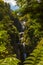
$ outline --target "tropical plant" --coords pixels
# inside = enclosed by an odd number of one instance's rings
[[[17,58],[13,57],[6,57],[5,59],[1,59],[0,61],[0,65],[18,65],[19,61],[20,62]]]
[[[43,37],[39,43],[38,41],[38,44],[35,48],[32,53],[30,53],[29,57],[25,59],[27,60],[24,61],[24,65],[43,65]]]

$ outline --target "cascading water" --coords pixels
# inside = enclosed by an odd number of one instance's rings
[[[27,54],[26,53],[25,46],[25,42],[23,43],[23,47],[24,53],[23,51],[24,59],[25,61]]]
[[[20,35],[20,39],[19,38],[18,47],[20,45],[21,48],[18,48],[19,51],[18,53],[19,55],[18,55],[21,58],[22,61],[24,61],[26,58],[27,54],[26,55],[25,42],[24,43],[21,43],[22,38],[23,39],[24,29],[25,27],[24,27],[25,22],[24,23],[22,23],[22,29],[23,29],[23,31],[20,32],[19,34]],[[21,53],[21,51],[24,51]],[[21,57],[20,56],[21,56]]]

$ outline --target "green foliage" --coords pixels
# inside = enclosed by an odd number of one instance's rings
[[[14,55],[15,55],[15,50],[14,50],[16,46],[15,45],[18,41],[19,40],[19,36],[16,26],[14,25],[14,21],[12,19],[12,12],[10,8],[10,5],[6,3],[4,3],[4,2],[0,0],[0,65],[18,65],[19,61]],[[14,17],[13,16],[13,18],[14,18]]]
[[[21,20],[27,22],[25,24],[25,28],[22,42],[25,42],[25,44],[30,46],[31,48],[31,46],[34,47],[36,46],[38,41],[39,41],[42,36],[43,38],[43,27],[42,29],[43,25],[43,15],[42,10],[43,12],[43,7],[42,0],[40,2],[36,0],[25,0],[23,1],[17,0],[18,2],[18,4],[22,3],[22,6],[20,8],[19,12],[22,18]],[[23,2],[24,2],[24,3],[23,4]],[[30,49],[29,48],[29,50],[30,50]],[[19,5],[19,6],[20,6],[20,5]]]
[[[11,16],[12,13],[9,4],[5,3],[2,1],[2,2],[0,2],[0,4],[1,6],[0,6],[0,13],[1,15],[0,15],[0,29],[2,31],[2,33],[4,33],[3,30],[5,30],[7,32],[7,34],[6,33],[2,35],[5,35],[3,36],[3,40],[4,40],[4,36],[6,36],[5,41],[6,41],[6,45],[8,45],[9,46],[9,44],[7,44],[7,43],[10,43],[10,46],[12,44],[13,45],[14,43],[17,43],[19,39],[19,35],[18,34],[17,28],[15,27],[15,25],[14,25],[14,21],[12,20]],[[7,40],[7,37],[8,37],[9,41]],[[0,33],[1,33],[1,32]],[[9,36],[8,35],[9,35]],[[6,40],[7,40],[7,41]],[[12,41],[13,41],[13,42]]]
[[[34,21],[30,20],[30,22],[28,19],[28,23],[27,21],[25,25],[24,38],[24,43],[25,41],[27,45],[27,42],[29,44],[30,43],[29,40],[30,40],[32,44],[33,42],[33,44],[37,42],[37,39],[38,41],[41,36],[42,31],[41,33],[40,31],[41,25],[40,24],[35,21],[37,20],[32,20]]]
[[[23,35],[23,38],[22,41],[24,43],[25,42],[25,45],[26,45],[26,52],[27,52],[27,57],[30,54],[30,56],[26,59],[26,61],[24,62],[24,65],[43,65],[43,62],[42,62],[43,61],[43,55],[42,55],[43,53],[42,52],[43,52],[42,48],[41,48],[41,46],[43,47],[43,44],[42,45],[43,41],[40,44],[38,44],[38,41],[41,40],[41,38],[43,38],[43,0],[39,0],[39,1],[38,0],[25,0],[23,1],[23,0],[16,0],[17,1],[17,3],[19,5],[20,9],[19,9],[19,13],[20,15],[19,15],[19,18],[21,21],[25,21],[26,23],[25,23],[25,30],[24,30],[24,35]],[[39,47],[36,46],[39,45]],[[35,47],[37,47],[36,50]],[[33,52],[30,54],[30,52]],[[41,61],[41,58],[42,58],[42,61]],[[40,49],[38,49],[40,47]],[[36,51],[34,52],[34,50]],[[31,54],[33,54],[32,56]],[[41,62],[42,64],[40,64]],[[35,55],[35,54],[37,54]],[[38,56],[38,55],[40,55]],[[36,58],[35,57],[36,56]],[[39,64],[38,63],[39,62]],[[41,45],[40,44],[41,44]],[[41,53],[42,53],[42,54]],[[42,57],[41,56],[42,56]],[[40,61],[40,62],[39,62]]]
[[[29,57],[24,61],[24,65],[43,65],[43,37],[39,43],[38,41],[38,44],[35,49],[34,49],[32,53],[30,53]]]
[[[1,59],[0,61],[0,65],[18,65],[18,61],[19,63],[20,61],[14,57],[8,57],[4,59]]]
[[[3,30],[1,31],[0,32],[0,52],[3,53],[1,52],[5,51],[6,47],[5,47],[9,42],[9,34],[8,36],[7,31]]]
[[[6,3],[4,3],[4,2],[0,0],[0,65],[18,65],[19,61],[15,56],[12,55],[15,55],[15,52],[18,56],[18,53],[21,58],[20,54],[20,52],[22,56],[23,55],[22,52],[23,51],[27,53],[28,58],[26,58],[25,62],[24,60],[24,65],[43,65],[43,0],[37,1],[39,0],[23,0],[25,1],[21,0],[16,0],[17,4],[18,5],[20,9],[16,11],[15,12],[10,9],[10,5]],[[19,26],[21,26],[19,22],[18,23],[18,19],[19,17],[20,21],[25,21],[26,22],[24,26],[25,26],[23,37],[22,43],[23,42],[24,44],[24,41],[26,46],[24,50],[24,47],[23,50],[21,46],[22,46],[20,43],[20,48],[17,43],[19,42],[19,32],[17,31],[20,31],[21,27]],[[18,49],[19,47],[19,51]]]

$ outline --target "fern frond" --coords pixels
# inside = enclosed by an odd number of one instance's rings
[[[43,38],[40,42],[39,41],[37,46],[30,55],[24,62],[24,65],[43,65]]]

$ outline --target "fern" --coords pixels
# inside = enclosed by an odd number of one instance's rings
[[[7,58],[0,60],[0,65],[18,65],[18,62],[20,62],[17,58],[11,57],[7,57]]]
[[[40,42],[39,41],[37,46],[30,55],[24,62],[24,65],[43,65],[43,38]]]

